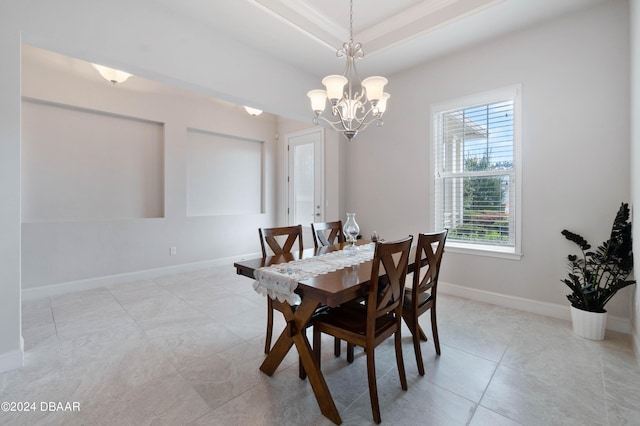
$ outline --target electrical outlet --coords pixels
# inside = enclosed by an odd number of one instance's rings
[[[177,248],[175,247],[170,247],[170,255],[176,255],[177,253]]]

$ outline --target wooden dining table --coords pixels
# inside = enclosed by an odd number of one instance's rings
[[[322,414],[337,424],[341,424],[341,419],[323,375],[313,353],[312,348],[306,336],[305,329],[317,308],[322,305],[335,307],[365,295],[369,287],[372,261],[369,261],[300,281],[295,291],[301,298],[301,303],[294,310],[287,302],[272,301],[285,316],[286,326],[259,369],[269,376],[273,375],[293,345],[297,348],[300,360],[306,372]],[[319,255],[342,249],[350,243],[341,243],[332,246],[246,260],[235,262],[237,274],[253,279],[255,270],[264,267]],[[414,266],[414,255],[412,254],[409,262],[411,271]],[[367,244],[371,242],[359,240],[357,244]]]

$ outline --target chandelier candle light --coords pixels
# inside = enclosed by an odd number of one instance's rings
[[[336,53],[337,57],[346,57],[346,67],[343,75],[330,75],[321,80],[326,90],[318,89],[309,91],[307,95],[311,101],[311,106],[315,114],[313,121],[316,126],[321,120],[327,123],[334,129],[344,134],[346,138],[351,141],[361,131],[374,121],[380,126],[384,123],[380,120],[386,109],[386,104],[390,95],[383,90],[388,81],[385,77],[379,76],[368,77],[361,81],[355,66],[355,60],[365,57],[361,43],[353,43],[353,0],[350,0],[350,40],[343,45]],[[331,104],[331,117],[328,118],[322,115],[325,109],[327,98]]]

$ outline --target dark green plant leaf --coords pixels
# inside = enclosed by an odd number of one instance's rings
[[[594,312],[605,312],[604,306],[620,289],[636,283],[636,281],[627,279],[633,269],[632,236],[629,209],[627,203],[622,203],[614,219],[609,240],[604,242],[593,251],[588,251],[592,246],[581,236],[567,230],[561,231],[566,239],[573,242],[580,248],[582,256],[571,254],[567,256],[570,270],[568,278],[561,281],[573,291],[567,297],[573,307]]]
[[[577,234],[571,232],[567,230],[563,230],[561,233],[570,241],[571,241],[578,245],[583,251],[587,250],[591,247],[587,241],[581,236]]]

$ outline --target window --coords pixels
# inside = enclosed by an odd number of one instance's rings
[[[449,228],[447,247],[476,254],[484,254],[520,258],[520,115],[519,86],[476,95],[432,107],[434,170],[433,184],[435,229]]]

